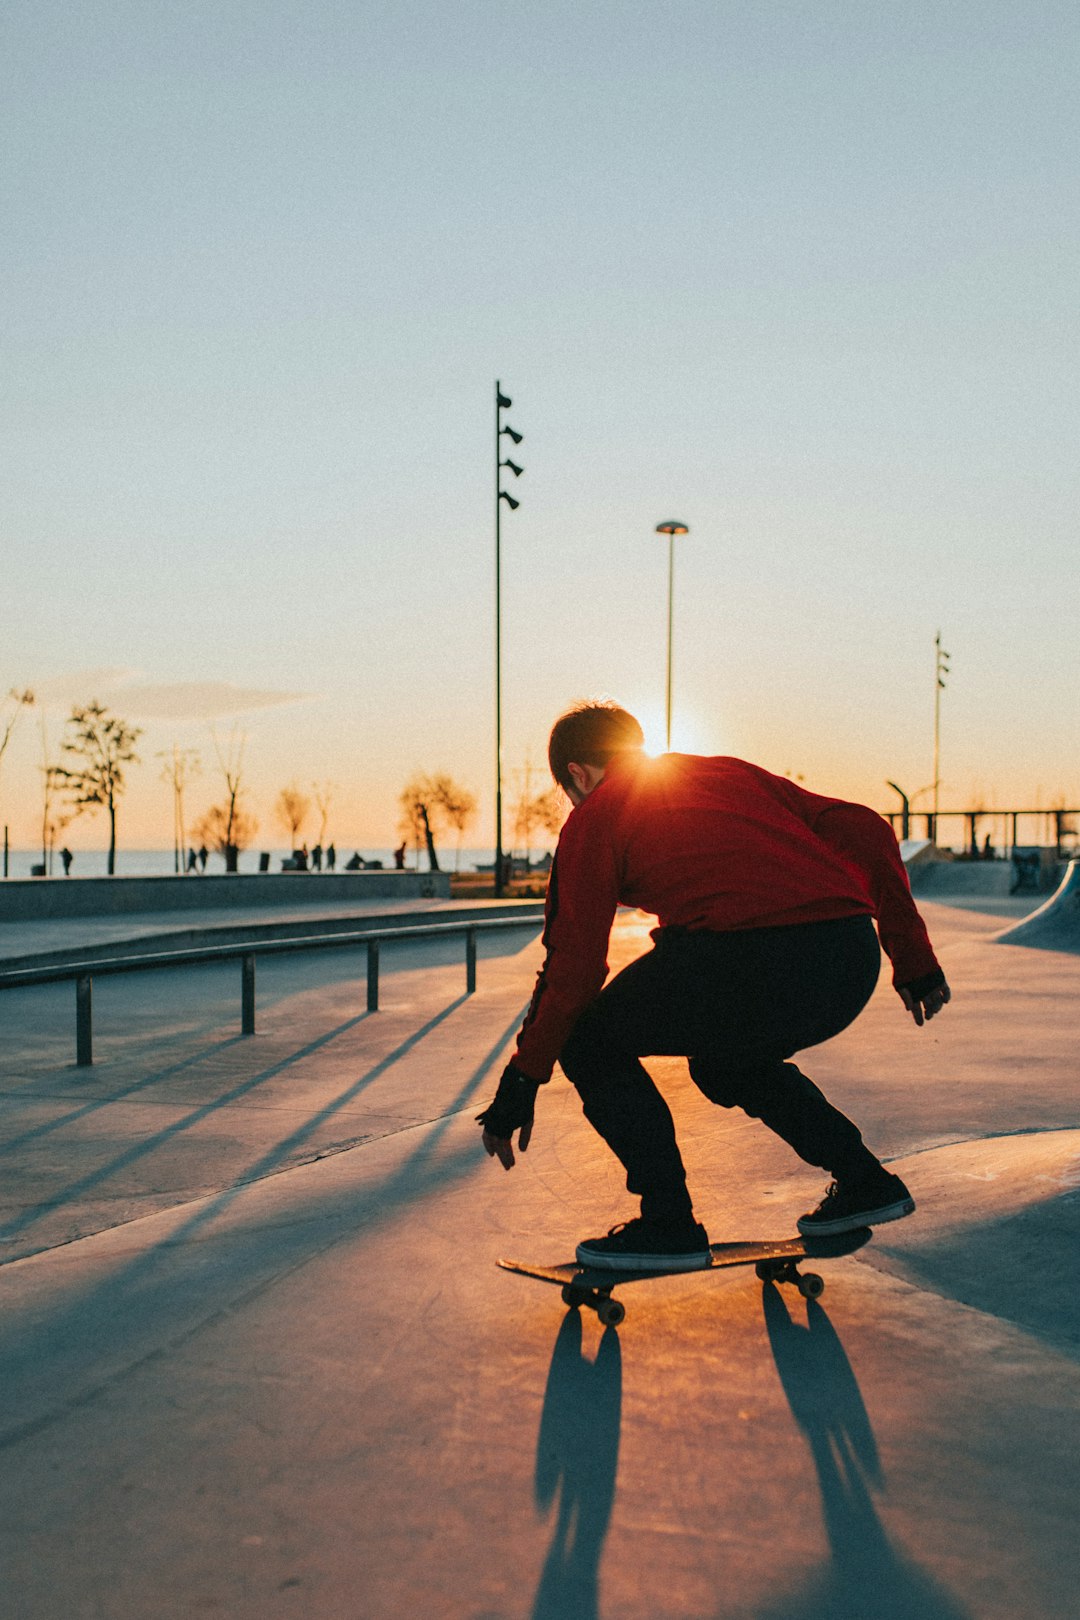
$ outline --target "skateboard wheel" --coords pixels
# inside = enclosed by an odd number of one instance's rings
[[[798,1286],[800,1294],[806,1299],[817,1299],[823,1293],[825,1285],[824,1280],[820,1275],[813,1273],[808,1273],[799,1277]]]
[[[610,1298],[600,1303],[597,1307],[597,1315],[600,1322],[605,1326],[617,1326],[625,1319],[625,1306],[619,1301]]]
[[[565,1304],[572,1308],[578,1308],[585,1302],[586,1294],[582,1290],[566,1283],[562,1289],[562,1298]]]

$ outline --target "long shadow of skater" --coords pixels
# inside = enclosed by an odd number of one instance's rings
[[[797,1590],[757,1610],[758,1620],[962,1620],[970,1613],[892,1546],[875,1508],[871,1494],[883,1484],[879,1455],[869,1417],[848,1357],[824,1309],[808,1302],[806,1327],[793,1321],[777,1289],[769,1284],[764,1289],[765,1322],[778,1373],[793,1415],[806,1436],[817,1472],[832,1560],[800,1581]]]
[[[605,1329],[594,1362],[582,1354],[581,1312],[568,1311],[557,1338],[549,1372],[537,1446],[534,1488],[538,1509],[547,1510],[558,1495],[557,1521],[532,1610],[532,1620],[596,1620],[598,1613],[598,1579],[600,1559],[614,1501],[621,1418],[622,1377],[620,1344],[613,1328]]]

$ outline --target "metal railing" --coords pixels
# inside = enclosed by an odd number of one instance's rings
[[[102,958],[90,962],[62,963],[0,972],[0,990],[53,982],[75,981],[76,1067],[93,1066],[92,990],[94,977],[196,965],[239,959],[241,964],[241,1035],[255,1034],[255,957],[288,952],[362,946],[366,947],[367,1011],[379,1010],[380,943],[384,942],[465,934],[466,994],[476,992],[477,933],[513,927],[537,929],[543,925],[541,917],[512,917],[331,934],[207,946],[133,956]]]

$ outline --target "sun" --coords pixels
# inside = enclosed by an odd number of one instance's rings
[[[694,712],[676,710],[673,715],[670,751],[690,753],[717,753],[715,732],[716,728],[705,725]],[[644,751],[647,756],[655,758],[669,751],[666,734],[666,714],[662,704],[640,706],[634,710],[644,733]]]

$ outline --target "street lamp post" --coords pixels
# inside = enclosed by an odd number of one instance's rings
[[[667,661],[666,700],[666,751],[670,752],[671,746],[672,709],[673,601],[674,557],[673,542],[675,535],[688,535],[688,527],[684,524],[671,520],[657,524],[655,532],[667,535],[669,540],[668,571]]]
[[[496,381],[495,451],[495,705],[496,737],[496,789],[494,887],[496,897],[501,897],[504,889],[504,856],[502,838],[502,674],[501,639],[501,507],[504,500],[512,511],[520,505],[519,501],[501,488],[501,469],[505,466],[518,478],[525,469],[508,459],[501,459],[501,436],[507,435],[516,447],[524,437],[502,421],[502,412],[512,406],[512,400],[501,392],[501,384]]]

